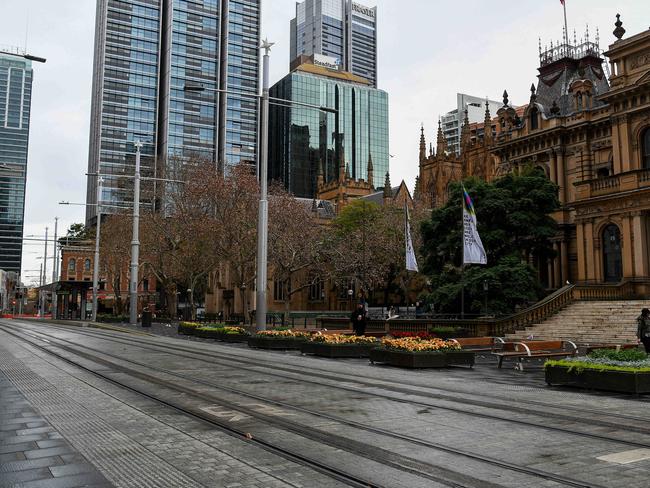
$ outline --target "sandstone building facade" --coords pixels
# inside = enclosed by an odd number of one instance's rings
[[[625,30],[617,15],[615,40],[604,53],[600,50],[598,37],[592,42],[587,31],[584,42],[561,43],[539,52],[538,84],[533,84],[529,103],[523,107],[511,107],[506,91],[502,107],[493,115],[486,109],[484,124],[463,124],[460,156],[449,155],[442,132],[439,127],[435,153],[431,145],[428,152],[423,129],[420,138],[419,174],[414,198],[435,208],[446,203],[449,183],[473,176],[490,181],[510,172],[518,172],[527,167],[536,167],[558,185],[561,208],[554,216],[560,227],[553,242],[556,258],[543,263],[536,263],[542,279],[550,289],[559,288],[568,281],[592,286],[594,294],[644,296],[650,291],[650,29],[625,39]]]

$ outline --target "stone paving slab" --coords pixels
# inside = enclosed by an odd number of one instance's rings
[[[340,487],[345,485],[326,476],[247,443],[206,427],[202,422],[188,420],[185,416],[158,405],[63,363],[54,368],[29,351],[0,346],[0,370],[18,371],[11,379],[27,391],[28,398],[46,412],[66,438],[78,446],[80,451],[93,461],[116,487],[169,487],[198,486],[215,487],[256,486],[268,488],[303,487]],[[69,466],[76,463],[75,453],[59,455]],[[192,432],[203,432],[202,438],[192,436]],[[130,405],[118,400],[119,396],[126,399]],[[160,421],[154,417],[160,413]]]
[[[0,370],[0,430],[0,455],[0,488],[19,487],[36,487],[59,488],[92,485],[108,487],[112,486],[101,473],[64,439],[53,439],[53,434],[60,435],[37,411],[9,379],[4,372]],[[77,455],[74,463],[67,462],[62,455]]]

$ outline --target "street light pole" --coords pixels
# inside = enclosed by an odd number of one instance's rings
[[[131,245],[131,262],[130,285],[130,324],[137,327],[138,319],[138,305],[137,301],[138,293],[138,277],[139,255],[139,217],[140,195],[140,152],[143,145],[139,140],[134,143],[136,151],[134,186],[133,219],[133,235]]]
[[[58,300],[54,299],[56,295],[55,284],[57,281],[57,248],[58,226],[58,217],[55,217],[54,237],[53,244],[53,261],[52,282],[51,291],[52,313],[52,318],[55,319],[56,317],[56,311],[58,304]]]
[[[46,285],[47,267],[47,256],[48,234],[48,226],[45,229],[45,236],[44,251],[42,267],[41,272],[41,288],[40,292],[41,310],[40,316],[44,317],[45,313],[46,295],[42,288]]]
[[[92,314],[91,319],[94,323],[97,321],[98,299],[98,282],[99,272],[100,250],[101,216],[101,207],[98,205],[101,200],[103,178],[98,178],[97,193],[97,214],[96,237],[94,258],[93,277],[93,293]]]
[[[261,106],[262,114],[260,141],[259,173],[260,181],[260,194],[258,224],[257,274],[256,279],[256,327],[258,331],[266,330],[267,300],[267,290],[268,254],[268,198],[267,194],[268,156],[269,95],[269,54],[273,44],[265,39],[260,46],[264,50],[263,63],[263,76]]]

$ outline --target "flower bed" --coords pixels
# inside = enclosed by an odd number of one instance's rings
[[[178,333],[184,335],[191,335],[202,338],[222,341],[227,342],[246,342],[251,335],[242,327],[226,326],[222,324],[202,324],[190,322],[180,322],[178,328]]]
[[[350,358],[355,357],[360,358],[369,357],[371,350],[379,345],[379,341],[373,337],[362,336],[330,335],[317,334],[311,337],[309,341],[302,344],[300,349],[302,354],[312,354],[323,357],[334,358]]]
[[[260,332],[248,339],[248,343],[249,347],[254,348],[274,350],[285,350],[300,349],[301,344],[308,340],[311,334],[304,332],[288,330],[270,330]]]
[[[456,343],[435,338],[429,339],[423,339],[419,337],[406,337],[394,339],[389,338],[382,341],[382,347],[372,352],[371,360],[388,363],[393,366],[409,368],[441,368],[453,365],[459,365],[474,366],[474,353],[462,351]]]
[[[562,385],[588,389],[637,394],[650,393],[650,361],[645,353],[633,349],[624,351],[606,350],[595,351],[587,357],[571,358],[560,360],[550,360],[545,363],[545,377],[548,385]]]

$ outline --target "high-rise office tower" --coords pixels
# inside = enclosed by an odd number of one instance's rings
[[[143,175],[164,178],[172,175],[172,167],[184,158],[194,156],[213,161],[221,168],[241,162],[255,163],[257,156],[258,95],[260,24],[260,0],[98,0],[97,9],[88,173],[115,175],[104,179],[102,201],[117,205],[128,205],[132,198],[130,180],[120,177],[134,175],[135,140],[143,142],[141,163]],[[164,198],[161,185],[151,185],[143,194],[143,200]],[[96,203],[96,176],[88,179],[87,203]],[[91,222],[97,213],[91,204],[87,209],[87,222]],[[204,91],[185,91],[186,86],[202,86]]]
[[[16,56],[0,54],[0,269],[21,273],[25,194],[30,118],[32,82],[33,78],[32,62],[25,58],[17,51]]]
[[[339,62],[343,70],[367,79],[373,87],[377,87],[377,7],[370,8],[350,0],[304,0],[296,5],[296,17],[290,21],[291,38],[290,51],[291,62],[301,55],[310,56],[316,54],[331,57]]]
[[[303,62],[294,66],[292,72],[276,83],[271,89],[271,96],[298,102],[291,106],[272,106],[270,111],[269,172],[270,178],[282,182],[291,193],[298,197],[313,198],[317,196],[318,180],[328,183],[339,176],[340,168],[344,166],[352,179],[364,179],[376,188],[382,187],[389,169],[389,136],[388,93],[372,87],[366,79],[346,72],[321,66],[314,62],[315,56],[302,56]],[[304,104],[324,107],[331,111],[309,107]]]

